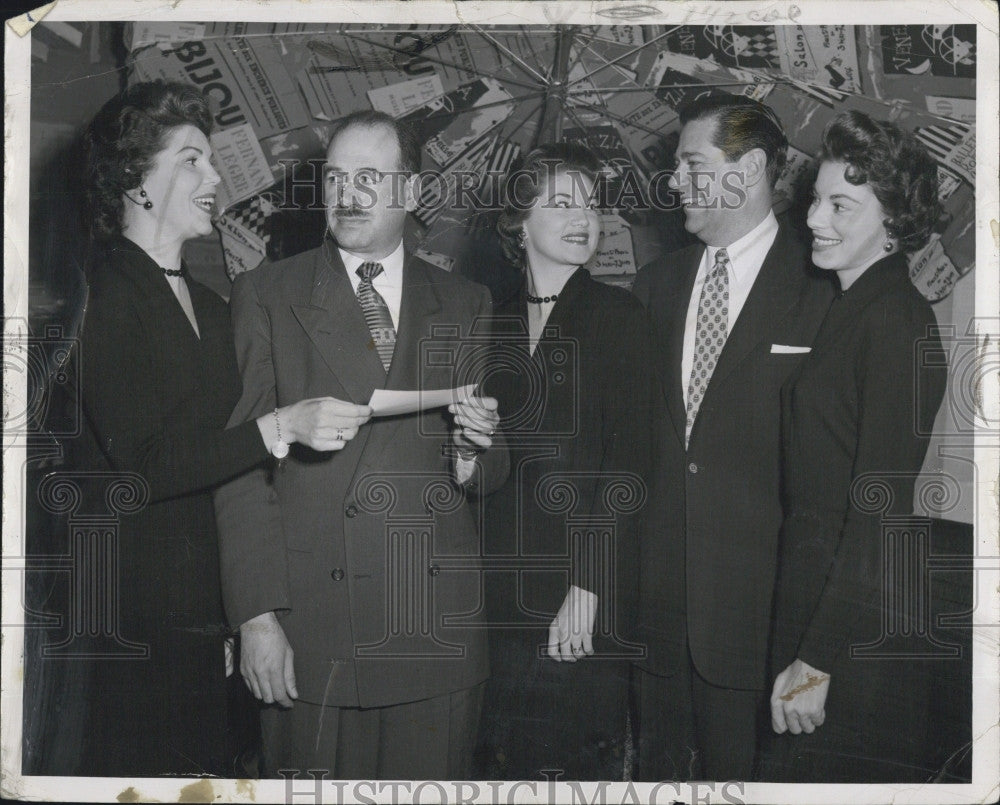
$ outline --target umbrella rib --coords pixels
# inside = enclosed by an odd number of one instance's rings
[[[596,39],[596,34],[594,34],[585,42],[583,42],[582,37],[577,36],[577,40],[580,44],[575,58],[572,63],[568,65],[567,72],[567,80],[574,67],[581,63],[584,53],[590,49],[590,43]]]
[[[611,112],[605,108],[597,107],[591,104],[579,103],[575,105],[586,107],[586,109],[600,113],[616,121],[657,136],[662,136],[662,132],[641,124],[629,120]],[[565,108],[569,111],[569,105]]]
[[[471,28],[480,36],[485,39],[513,59],[516,65],[539,80],[543,86],[548,84],[548,80],[545,77],[535,70],[516,54],[506,47],[490,34],[485,31],[478,25],[472,25]]]
[[[648,47],[663,38],[676,32],[681,26],[676,26],[673,28],[669,29],[656,37],[649,42],[644,43],[618,56],[613,59],[609,60],[599,54],[595,54],[605,60],[605,64],[600,66],[569,83],[577,83],[584,80],[626,58]]]
[[[528,94],[509,98],[475,106],[460,110],[443,109],[422,117],[414,118],[417,122],[425,120],[430,120],[445,116],[457,117],[472,112],[476,112],[493,107],[501,105],[505,105],[540,97],[544,95],[543,91],[539,91]]]
[[[415,54],[411,51],[367,39],[342,30],[341,35],[354,40],[408,56],[418,55],[421,59],[473,75],[480,78],[484,77],[481,72],[435,57],[430,56],[423,52]],[[504,77],[503,82],[525,89],[533,90],[537,89],[537,85]]]

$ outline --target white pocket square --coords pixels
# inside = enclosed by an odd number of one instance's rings
[[[808,353],[812,350],[810,347],[802,346],[795,346],[779,344],[771,344],[771,354],[799,354]]]

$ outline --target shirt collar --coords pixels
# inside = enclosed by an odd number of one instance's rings
[[[384,275],[384,282],[391,285],[400,285],[402,280],[404,257],[404,250],[402,239],[396,249],[390,254],[377,262],[382,263]],[[341,258],[352,284],[356,287],[361,280],[356,273],[358,267],[368,261],[338,247]],[[383,279],[382,275],[375,280]]]
[[[779,227],[773,210],[769,210],[764,219],[749,232],[725,248],[730,261],[731,270],[738,282],[749,271],[758,269],[777,234]],[[723,247],[706,246],[707,266],[714,265],[716,253]]]

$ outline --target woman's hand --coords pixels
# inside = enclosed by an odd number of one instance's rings
[[[305,399],[292,405],[279,409],[278,414],[281,425],[281,434],[286,442],[300,442],[317,451],[341,450],[357,435],[358,429],[370,419],[372,411],[369,405],[358,405],[330,397]]]
[[[459,448],[480,451],[485,450],[492,446],[492,438],[499,424],[499,416],[497,412],[498,402],[494,397],[472,397],[467,400],[449,405],[448,410],[453,415],[455,427],[452,432],[453,443]]]
[[[592,639],[598,604],[598,596],[573,584],[569,590],[555,618],[549,627],[548,654],[553,660],[574,662],[578,659],[593,654],[593,643]]]
[[[796,735],[802,732],[811,733],[825,722],[825,701],[829,690],[830,676],[810,666],[799,659],[797,659],[776,677],[771,697],[772,727],[776,733],[781,734],[787,730]]]

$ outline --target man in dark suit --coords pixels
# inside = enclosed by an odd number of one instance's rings
[[[780,386],[806,353],[833,296],[827,280],[808,273],[805,249],[776,219],[771,208],[774,182],[785,164],[787,141],[778,120],[767,107],[743,97],[702,97],[682,111],[677,169],[671,181],[684,207],[686,228],[702,242],[642,267],[633,287],[651,316],[663,414],[654,421],[656,466],[641,544],[639,624],[649,654],[636,673],[639,741],[638,779],[752,779],[759,721],[764,714],[769,678],[766,667],[780,523]]]
[[[507,473],[507,453],[491,439],[498,421],[494,399],[452,404],[451,434],[441,409],[374,418],[346,436],[343,451],[321,454],[296,448],[268,474],[264,468],[221,487],[216,497],[221,543],[224,598],[230,623],[241,624],[241,672],[254,693],[266,703],[262,717],[266,775],[287,769],[339,778],[461,778],[468,775],[487,663],[485,637],[479,625],[480,595],[478,525],[469,497],[499,487]],[[296,399],[328,395],[363,406],[377,389],[449,388],[462,381],[455,368],[475,321],[492,312],[487,290],[404,253],[402,241],[406,213],[415,207],[414,182],[421,150],[417,136],[388,116],[369,112],[343,117],[331,137],[323,174],[328,233],[321,247],[238,277],[230,303],[244,388],[231,425]]]

